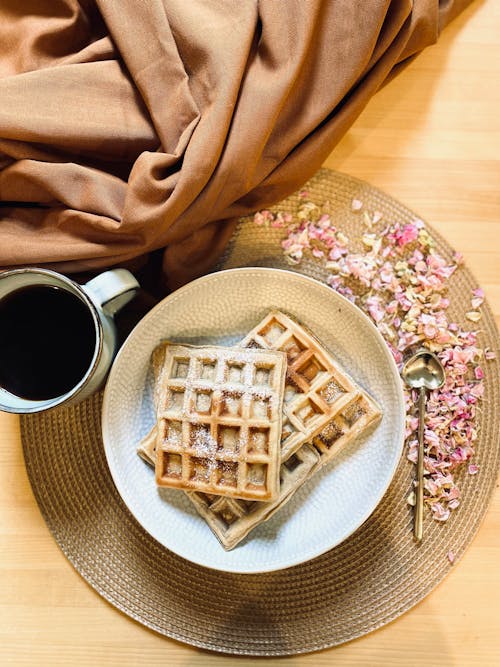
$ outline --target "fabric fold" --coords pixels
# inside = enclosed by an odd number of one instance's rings
[[[34,264],[69,272],[92,270],[127,262],[163,248],[163,266],[169,288],[174,288],[209,270],[222,251],[237,217],[284,198],[312,176],[397,64],[436,41],[442,28],[468,4],[467,0],[367,0],[361,4],[345,0],[241,0],[152,0],[148,2],[100,0],[4,0],[0,6],[0,267]]]

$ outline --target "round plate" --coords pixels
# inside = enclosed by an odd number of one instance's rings
[[[167,297],[143,318],[128,337],[115,360],[105,389],[102,418],[103,438],[107,460],[116,487],[131,512],[143,527],[163,546],[194,563],[227,572],[253,573],[277,570],[301,563],[321,554],[342,542],[366,520],[380,501],[392,478],[401,455],[404,438],[405,414],[401,380],[390,352],[374,325],[357,307],[328,287],[313,279],[287,271],[265,268],[241,268],[210,274],[192,282]],[[136,444],[153,426],[151,352],[162,339],[193,344],[234,345],[272,309],[282,309],[308,327],[360,385],[376,400],[383,412],[382,420],[374,431],[343,449],[335,459],[303,485],[276,515],[256,528],[233,551],[225,551],[185,494],[180,490],[156,489],[153,470],[136,455]]]

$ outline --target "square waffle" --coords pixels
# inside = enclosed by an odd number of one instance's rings
[[[324,348],[319,341],[297,322],[281,311],[272,311],[238,344],[242,347],[283,351],[287,356],[287,373],[285,385],[281,442],[281,456],[284,461],[303,444],[311,441],[328,423],[363,396],[374,405],[367,395],[349,376]]]
[[[156,349],[153,358],[157,379],[155,397],[157,424],[155,473],[157,485],[243,499],[267,501],[275,498],[279,491],[279,453],[284,379],[286,370],[286,356],[281,352],[210,346],[199,347],[164,343]]]

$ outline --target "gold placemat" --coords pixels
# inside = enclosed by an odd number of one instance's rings
[[[113,484],[105,458],[100,431],[101,393],[76,406],[21,418],[21,426],[26,465],[37,502],[58,544],[79,573],[108,601],[129,616],[164,635],[192,645],[226,653],[269,656],[301,653],[334,646],[372,631],[402,614],[426,596],[453,568],[446,555],[453,551],[456,563],[473,538],[483,518],[497,478],[500,458],[498,447],[500,381],[497,361],[488,364],[475,459],[480,468],[480,475],[461,475],[460,484],[462,494],[461,505],[443,525],[426,514],[424,543],[417,547],[412,538],[412,511],[406,501],[415,470],[403,456],[391,486],[375,512],[349,539],[329,552],[309,562],[282,571],[256,575],[222,573],[191,564],[163,548],[141,528],[125,507]],[[322,170],[306,185],[310,201],[328,202],[338,228],[353,234],[363,218],[352,211],[352,200],[361,200],[365,206],[401,223],[411,222],[417,216],[393,199],[365,183],[336,172]],[[327,276],[321,263],[308,258],[293,268],[284,259],[279,242],[284,230],[256,225],[251,218],[241,221],[219,268],[250,265],[286,267],[322,280]],[[449,281],[450,314],[459,320],[477,282],[467,269],[462,266]],[[482,305],[482,345],[498,350],[498,334],[490,308]],[[281,203],[275,210],[295,212],[303,201],[298,193]],[[431,230],[438,251],[448,259],[454,252],[440,236]]]

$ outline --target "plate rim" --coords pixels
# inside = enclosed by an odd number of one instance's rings
[[[360,528],[376,510],[393,480],[404,449],[405,418],[406,414],[403,386],[395,361],[381,333],[363,310],[320,280],[298,272],[280,268],[253,266],[224,269],[209,273],[192,280],[166,296],[145,314],[134,327],[123,342],[114,359],[105,385],[101,410],[101,433],[107,466],[116,489],[121,499],[133,517],[150,536],[162,547],[191,563],[201,567],[231,574],[261,574],[283,570],[296,566],[320,556],[341,544]],[[114,468],[110,460],[111,454],[109,440],[110,436],[108,424],[105,417],[110,401],[110,385],[120,359],[125,353],[126,347],[132,338],[137,335],[137,330],[147,325],[147,321],[153,317],[157,311],[165,307],[166,303],[182,297],[183,293],[206,281],[220,276],[235,273],[258,273],[268,275],[282,274],[284,278],[313,284],[325,291],[325,295],[339,299],[349,309],[355,311],[378,339],[394,378],[398,396],[400,409],[399,432],[394,435],[394,443],[397,439],[399,444],[385,485],[379,491],[377,499],[373,506],[368,510],[351,530],[343,535],[339,540],[305,558],[295,559],[291,557],[286,562],[259,569],[248,566],[229,569],[218,565],[210,565],[195,558],[187,556],[164,544],[141,522],[125,500],[120,489],[121,483],[115,474]]]

